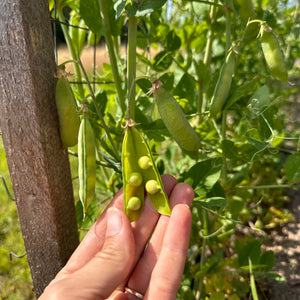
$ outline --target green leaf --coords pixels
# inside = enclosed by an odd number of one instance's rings
[[[225,300],[225,296],[223,292],[219,291],[220,292],[213,292],[210,297],[209,299],[212,300]]]
[[[167,35],[164,46],[166,50],[171,51],[175,51],[179,49],[181,45],[181,41],[179,37],[175,32],[174,30],[171,30]]]
[[[228,198],[228,210],[233,218],[237,218],[239,215],[244,206],[244,199],[241,199],[243,198],[237,196],[233,196],[233,197]]]
[[[173,54],[165,50],[164,50],[160,52],[154,57],[153,64],[153,69],[158,72],[162,72],[168,69],[172,63],[173,59]]]
[[[270,101],[269,90],[267,86],[265,85],[264,85],[258,89],[252,96],[250,99],[250,103],[248,106],[248,107],[253,115],[256,116],[257,116],[262,113],[264,109],[270,105]]]
[[[259,79],[258,75],[257,77],[255,77],[250,81],[249,81],[238,87],[234,89],[225,105],[225,109],[228,109],[234,104],[241,99],[245,97],[255,89],[258,83]]]
[[[260,258],[260,265],[263,265],[263,271],[266,272],[270,271],[275,265],[275,256],[273,251],[270,250],[263,253]]]
[[[102,18],[100,12],[100,8],[98,0],[80,0],[80,14],[86,24],[92,32],[98,35],[103,35],[105,32],[104,28],[102,24]]]
[[[208,274],[215,271],[215,267],[219,264],[223,257],[223,251],[220,249],[219,249],[215,252],[217,253],[212,254],[205,262],[204,266],[202,267],[200,271],[196,272],[195,276],[195,280],[198,280],[207,274]]]
[[[150,140],[152,139],[158,142],[166,141],[165,140],[165,136],[169,136],[169,133],[161,119],[159,119],[149,124],[147,124],[146,128],[143,128],[143,130],[147,136]],[[143,125],[142,123],[141,125]]]
[[[138,53],[136,53],[136,57],[144,64],[150,66],[152,66],[151,60],[150,62],[145,56]]]
[[[114,3],[114,8],[116,12],[116,18],[119,18],[125,8],[127,1],[128,0],[117,0],[115,4]]]
[[[300,151],[297,152],[292,154],[288,157],[288,158],[285,164],[285,171],[287,178],[289,182],[294,183],[300,182]]]
[[[203,199],[201,197],[197,197],[196,199],[195,197],[193,204],[202,206],[210,208],[222,208],[226,207],[227,203],[226,199],[221,197],[214,197]]]
[[[168,73],[164,73],[161,77],[160,75],[159,80],[160,81],[162,82],[165,89],[169,91],[171,91],[173,89],[174,81],[174,73],[172,72],[166,72]]]
[[[107,105],[108,100],[107,95],[105,90],[101,89],[96,93],[95,98],[96,96],[96,100],[98,104],[98,106],[102,114],[103,116]]]
[[[181,98],[185,98],[192,102],[194,102],[193,101],[195,97],[195,83],[194,79],[189,75],[190,74],[184,73],[177,85],[174,91],[174,95],[176,95],[180,97]]]
[[[136,11],[136,16],[144,16],[149,13],[153,12],[155,10],[160,8],[165,4],[167,0],[138,0],[137,4],[138,6],[137,13]]]
[[[196,164],[185,174],[184,181],[190,184],[195,189],[195,192],[200,192],[207,191],[211,190],[214,185],[219,179],[221,171],[222,163],[222,158],[215,158],[213,159],[208,159],[203,161]]]
[[[234,142],[224,139],[226,140],[222,140],[222,152],[225,157],[231,159],[236,159],[238,155],[237,150],[234,144]]]
[[[144,93],[150,92],[149,91],[152,86],[152,85],[151,81],[145,78],[140,78],[142,79],[138,79],[136,82],[136,83],[141,89]]]
[[[261,244],[259,241],[255,240],[247,243],[238,253],[238,263],[240,267],[249,265],[249,259],[248,261],[249,257],[254,265],[255,265],[259,263],[261,254]]]
[[[266,147],[267,144],[266,143],[261,141],[259,133],[258,133],[257,129],[253,128],[253,129],[248,130],[246,134],[246,137],[249,142],[250,143],[254,146],[259,150],[261,150]]]

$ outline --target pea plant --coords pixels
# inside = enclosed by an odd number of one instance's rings
[[[188,256],[181,286],[178,295],[178,299],[243,299],[251,294],[254,300],[265,291],[258,288],[257,281],[265,277],[281,280],[280,276],[271,271],[274,265],[274,252],[262,250],[262,242],[255,237],[256,232],[269,230],[279,225],[293,220],[292,214],[285,210],[284,188],[297,188],[300,181],[299,131],[292,126],[288,132],[286,126],[291,121],[285,109],[296,99],[296,79],[300,72],[295,66],[298,46],[296,35],[299,8],[287,1],[263,0],[213,0],[209,1],[123,0],[53,0],[48,3],[54,23],[55,39],[61,31],[72,59],[58,66],[58,72],[71,65],[74,71],[59,78],[57,84],[64,80],[63,86],[57,87],[57,102],[63,146],[69,151],[74,181],[78,226],[82,237],[119,188],[124,187],[124,209],[132,222],[139,217],[143,209],[145,188],[154,207],[162,214],[169,214],[170,210],[160,177],[164,173],[172,174],[177,180],[189,183],[195,191],[195,198],[192,206],[193,224]],[[84,67],[82,60],[85,50],[91,47],[96,58],[97,48],[106,47],[110,63],[99,63],[94,59],[94,65]],[[77,141],[67,141],[75,136]]]

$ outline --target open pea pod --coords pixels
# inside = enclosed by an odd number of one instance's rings
[[[143,138],[140,133],[135,127],[135,124],[130,118],[127,122],[122,151],[122,163],[124,198],[124,209],[130,220],[133,221],[139,218],[143,210],[144,202],[144,187],[146,190],[150,201],[158,212],[165,215],[170,215],[171,211],[168,202],[168,198],[164,190],[161,178],[155,164],[149,148],[146,142]]]

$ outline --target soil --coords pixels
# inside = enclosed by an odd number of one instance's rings
[[[282,276],[285,280],[284,282],[280,282],[273,280],[267,280],[266,285],[268,290],[269,298],[267,299],[278,300],[300,300],[300,194],[299,190],[289,190],[287,191],[290,201],[287,208],[296,217],[294,222],[284,224],[280,227],[269,232],[269,240],[265,244],[265,250],[272,250],[275,255],[275,266],[272,271]]]

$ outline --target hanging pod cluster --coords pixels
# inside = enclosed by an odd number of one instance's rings
[[[88,207],[92,201],[94,197],[95,192],[96,174],[96,160],[95,143],[95,139],[93,129],[84,111],[80,125],[78,137],[78,166],[79,188],[79,197],[82,203],[84,211],[84,217]]]
[[[77,109],[76,101],[71,87],[69,82],[66,76],[66,71],[58,69],[57,74],[57,78],[55,96],[56,100],[56,104],[59,120],[59,129],[63,147],[66,148],[74,146],[77,144],[78,133],[80,124],[80,118]]]
[[[164,123],[171,135],[181,148],[187,151],[196,152],[200,147],[200,140],[197,134],[188,121],[183,111],[178,103],[174,97],[167,91],[162,87],[162,83],[157,80],[153,82],[152,87],[150,91],[153,92],[155,102],[158,108],[159,113]]]
[[[268,26],[267,22],[260,21],[260,31],[259,35],[260,37],[261,45],[265,59],[271,75],[275,78],[281,81],[288,81],[288,74],[285,63],[283,54],[277,39],[273,32],[272,28]]]
[[[217,81],[213,95],[210,110],[210,116],[213,118],[219,118],[225,103],[228,97],[229,92],[231,87],[232,79],[235,71],[236,59],[236,51],[231,47],[224,63],[223,64]]]
[[[161,214],[170,215],[171,211],[168,202],[168,198],[164,190],[160,175],[157,169],[150,150],[146,142],[139,132],[135,127],[135,123],[129,118],[126,122],[122,151],[122,162],[123,184],[124,205],[124,209],[131,222],[137,220],[141,214],[144,206],[144,189],[145,189],[151,202],[157,211]]]

